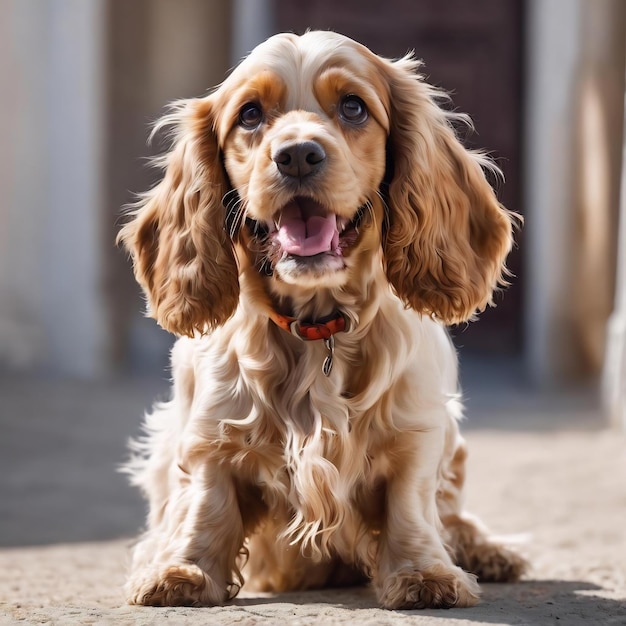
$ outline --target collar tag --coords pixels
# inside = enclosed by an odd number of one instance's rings
[[[325,377],[329,377],[332,370],[333,364],[334,350],[335,342],[334,335],[331,335],[328,339],[324,339],[324,344],[328,352],[327,356],[324,360],[322,367],[322,371]]]

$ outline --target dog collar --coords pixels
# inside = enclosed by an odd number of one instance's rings
[[[271,309],[269,315],[270,319],[278,326],[287,332],[304,341],[328,340],[334,335],[339,332],[347,332],[350,326],[348,318],[340,312],[336,313],[317,322],[306,322],[294,317],[283,315]]]
[[[335,344],[334,335],[339,332],[348,331],[350,327],[350,323],[348,318],[339,312],[317,322],[305,322],[293,317],[280,314],[272,309],[269,315],[271,320],[278,326],[287,332],[304,341],[311,341],[322,340],[327,351],[327,355],[322,364],[322,371],[325,376],[329,377],[333,367],[333,363]]]

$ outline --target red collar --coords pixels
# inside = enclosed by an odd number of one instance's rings
[[[284,330],[301,339],[307,341],[321,340],[323,339],[327,340],[336,333],[349,330],[350,324],[348,319],[343,314],[339,312],[317,322],[305,322],[293,317],[280,314],[272,309],[269,314],[270,319],[278,326]]]

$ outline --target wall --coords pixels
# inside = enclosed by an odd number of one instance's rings
[[[152,123],[165,112],[166,105],[173,100],[202,96],[213,86],[222,81],[230,65],[231,15],[230,4],[215,0],[133,0],[133,2],[109,2],[108,7],[108,29],[107,132],[105,175],[108,184],[105,203],[105,237],[108,242],[105,285],[107,301],[111,303],[111,321],[113,332],[110,354],[112,366],[116,369],[130,368],[133,372],[162,372],[167,365],[168,350],[173,338],[157,327],[156,322],[143,316],[144,303],[132,275],[130,263],[123,252],[114,248],[113,243],[119,227],[122,206],[133,201],[135,193],[144,191],[156,182],[161,173],[148,167],[147,158],[165,149],[166,145],[156,139],[151,147],[146,144]]]

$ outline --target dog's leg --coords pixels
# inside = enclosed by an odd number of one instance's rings
[[[453,564],[442,540],[436,504],[437,475],[444,447],[444,430],[436,428],[419,432],[404,432],[397,450],[391,452],[397,459],[394,472],[387,484],[385,522],[380,535],[376,565],[374,569],[374,582],[381,604],[389,609],[408,608],[445,608],[453,606],[471,606],[477,601],[479,589],[474,577]]]
[[[244,537],[242,520],[232,479],[227,469],[219,465],[198,462],[193,468],[177,468],[178,476],[174,485],[170,484],[170,491],[158,524],[150,529],[135,548],[131,573],[126,588],[129,603],[160,606],[220,604],[236,593],[240,584],[240,576],[235,562],[242,547]]]
[[[462,495],[465,479],[465,464],[467,455],[465,443],[458,433],[457,423],[452,423],[449,435],[450,454],[446,455],[449,460],[442,469],[441,481],[437,496],[437,503],[440,516],[445,528],[446,542],[452,557],[459,566],[476,575],[481,582],[508,582],[518,580],[528,566],[525,559],[514,551],[493,538],[479,520],[463,511]]]

